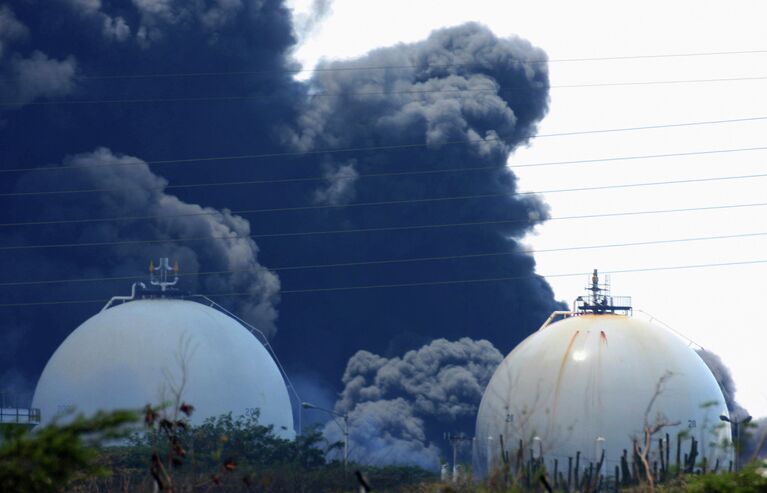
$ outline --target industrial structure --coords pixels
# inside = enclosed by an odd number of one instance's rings
[[[41,419],[41,414],[39,409],[33,408],[20,404],[19,399],[15,398],[4,393],[0,393],[0,431],[3,427],[10,426],[21,426],[29,429],[33,428],[39,424]]]
[[[47,363],[38,382],[33,399],[33,407],[39,409],[43,423],[75,413],[91,414],[100,410],[139,409],[146,405],[175,407],[183,402],[193,405],[195,410],[191,417],[192,424],[201,424],[205,419],[229,413],[236,416],[258,410],[260,424],[272,425],[275,433],[284,438],[294,438],[293,412],[286,382],[265,338],[260,341],[255,328],[239,320],[209,299],[201,296],[186,295],[177,290],[178,266],[163,258],[158,265],[150,264],[150,284],[135,283],[130,296],[116,296],[98,313],[83,323],[66,338]]]
[[[728,415],[725,400],[713,374],[687,342],[667,329],[633,318],[630,297],[612,297],[608,283],[601,283],[595,269],[585,296],[575,299],[573,311],[555,312],[541,328],[518,345],[498,367],[483,395],[476,424],[475,471],[486,474],[501,468],[518,473],[531,466],[545,466],[550,481],[561,487],[595,490],[607,484],[629,484],[639,477],[661,480],[676,471],[725,470],[732,467],[733,454],[730,425],[720,420],[720,414]]]

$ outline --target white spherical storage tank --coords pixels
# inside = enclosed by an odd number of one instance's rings
[[[733,457],[729,424],[720,420],[720,414],[728,414],[724,398],[714,377],[706,365],[689,345],[667,329],[624,315],[581,313],[543,327],[519,344],[498,367],[483,396],[476,423],[475,467],[479,473],[487,473],[510,462],[513,471],[518,459],[542,461],[551,476],[556,469],[563,479],[574,474],[577,462],[581,478],[590,466],[605,478],[621,477],[626,471],[636,474],[633,468],[635,443],[643,450],[649,437],[647,463],[651,469],[668,469],[690,465],[695,469],[717,470],[727,470]],[[508,455],[501,455],[501,442]]]
[[[236,320],[215,309],[196,302],[177,299],[144,299],[125,303],[106,309],[87,320],[66,338],[47,363],[38,382],[33,399],[33,407],[40,408],[43,422],[47,422],[63,412],[74,410],[88,415],[100,410],[125,409],[139,409],[148,404],[157,405],[171,401],[175,398],[173,389],[182,389],[180,399],[196,407],[191,419],[192,424],[199,424],[207,418],[229,413],[236,416],[259,409],[261,425],[273,425],[276,434],[285,438],[294,438],[292,409],[285,382],[274,360],[258,339]]]

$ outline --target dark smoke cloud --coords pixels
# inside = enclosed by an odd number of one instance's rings
[[[355,162],[353,161],[346,164],[342,164],[335,166],[325,166],[324,178],[326,182],[325,187],[315,190],[314,196],[315,202],[319,204],[337,205],[350,202],[354,197],[354,186],[359,177],[355,167]]]
[[[29,29],[16,16],[13,10],[8,5],[0,5],[0,102],[21,106],[42,97],[58,97],[71,93],[74,88],[74,78],[77,68],[77,64],[73,56],[69,56],[62,60],[55,59],[38,50],[33,50],[27,54],[19,50],[29,36]]]
[[[366,228],[510,220],[506,223],[475,227],[398,231],[294,240],[289,248],[304,252],[304,264],[458,255],[490,252],[508,254],[469,261],[394,264],[336,270],[331,276],[319,271],[313,287],[325,287],[481,278],[520,277],[516,281],[430,289],[399,289],[284,298],[283,323],[292,329],[294,322],[315,328],[310,333],[282,330],[276,344],[286,348],[301,344],[326,347],[328,336],[336,342],[327,348],[327,358],[317,362],[325,373],[340,372],[339,364],[361,347],[383,355],[397,355],[440,337],[455,339],[466,336],[489,339],[505,352],[539,326],[552,311],[560,307],[546,282],[534,274],[534,259],[523,251],[517,241],[548,217],[548,207],[536,197],[515,195],[516,178],[505,165],[511,152],[536,132],[536,125],[548,109],[548,77],[546,64],[525,61],[546,59],[545,52],[518,38],[500,39],[482,25],[470,24],[434,32],[425,41],[378,49],[359,59],[324,63],[307,83],[308,93],[295,125],[282,127],[282,140],[294,149],[314,152],[329,148],[352,149],[371,146],[423,145],[380,152],[351,151],[312,157],[311,162],[329,166],[328,182],[307,191],[315,199],[344,204],[350,199],[333,201],[334,191],[343,190],[343,196],[362,203],[403,199],[498,194],[483,199],[375,207],[349,207],[306,215],[304,221],[314,230]],[[284,273],[285,285],[306,282],[307,273]],[[406,171],[428,172],[420,176],[370,177],[366,175]],[[340,173],[353,161],[354,181]],[[340,320],[325,314],[339,314]]]
[[[107,267],[116,261],[133,266],[142,265],[149,259],[165,256],[178,261],[186,273],[234,271],[234,275],[221,274],[192,277],[184,286],[193,292],[228,293],[248,293],[232,300],[229,305],[245,318],[254,323],[268,335],[274,335],[280,286],[279,278],[259,263],[257,243],[247,237],[251,231],[248,221],[224,209],[219,210],[185,202],[165,192],[167,180],[154,174],[142,160],[134,157],[114,154],[105,147],[91,153],[76,155],[65,160],[62,168],[80,167],[75,184],[76,189],[101,189],[110,191],[78,197],[68,196],[60,198],[52,219],[86,215],[89,210],[97,210],[109,217],[135,217],[140,219],[123,221],[119,227],[106,223],[90,223],[78,229],[76,239],[85,242],[120,242],[152,238],[160,241],[150,244],[131,244],[99,249],[89,259],[93,272],[106,277],[121,274],[122,268],[117,266],[112,270]],[[38,190],[45,186],[47,179],[31,173],[19,183],[18,190]],[[65,251],[54,259],[58,265],[79,265],[83,259],[77,249]],[[174,241],[180,238],[194,238],[215,237],[222,239],[185,244]],[[26,240],[44,242],[45,236],[26,236]],[[162,218],[170,215],[181,216],[172,219]]]
[[[2,5],[0,8],[0,56],[3,56],[7,43],[20,39],[22,39],[28,36],[28,30],[26,26],[17,19],[12,9],[6,5]]]
[[[443,432],[466,426],[474,420],[483,392],[503,356],[489,341],[464,338],[457,341],[438,339],[417,350],[409,351],[403,357],[385,358],[366,351],[359,351],[349,361],[343,377],[344,388],[334,409],[340,413],[348,413],[351,432],[350,449],[354,451],[354,459],[364,463],[385,464],[413,463],[433,469],[439,462],[441,437]],[[343,440],[339,427],[333,421],[325,426],[325,434],[332,439]]]
[[[215,42],[217,32],[234,21],[237,16],[249,10],[259,10],[261,2],[250,0],[224,0],[202,1],[168,0],[132,0],[130,9],[105,6],[100,0],[59,0],[93,26],[101,28],[101,33],[106,40],[122,42],[132,40],[144,48],[150,47],[152,43],[160,42],[168,30],[172,30],[180,26],[194,26],[211,35],[210,40]],[[110,11],[125,12],[124,15],[112,15]]]

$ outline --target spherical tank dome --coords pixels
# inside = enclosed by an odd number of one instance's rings
[[[138,409],[149,403],[156,405],[174,400],[174,390],[182,386],[181,399],[195,407],[191,422],[198,425],[207,418],[229,413],[237,416],[258,408],[261,424],[274,426],[275,434],[287,438],[294,437],[292,410],[286,386],[277,365],[265,348],[244,326],[222,312],[196,302],[173,299],[149,299],[128,302],[105,310],[88,319],[66,338],[47,363],[38,382],[33,399],[33,407],[41,409],[43,423],[71,409],[88,414],[101,410],[120,409]]]
[[[706,365],[686,343],[666,329],[627,316],[612,314],[584,314],[570,317],[542,328],[519,344],[498,367],[483,395],[476,424],[475,466],[479,472],[491,470],[501,463],[501,443],[512,459],[521,447],[526,460],[531,455],[544,461],[548,471],[554,471],[555,459],[566,478],[569,460],[579,461],[581,471],[599,463],[604,450],[604,460],[600,474],[611,476],[620,475],[621,458],[626,449],[630,472],[635,440],[643,447],[647,428],[652,430],[648,461],[658,467],[676,466],[677,455],[684,466],[685,453],[695,461],[694,468],[714,468],[717,460],[725,471],[733,457],[728,423],[721,422],[719,416],[727,413],[724,397],[714,377]]]

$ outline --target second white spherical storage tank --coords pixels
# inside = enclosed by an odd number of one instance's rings
[[[40,409],[44,423],[69,410],[90,414],[99,410],[122,409],[138,409],[147,404],[157,405],[174,399],[173,389],[181,387],[181,399],[197,408],[191,418],[192,424],[200,424],[204,419],[230,413],[237,416],[256,409],[260,411],[260,424],[273,425],[276,434],[286,438],[294,437],[292,408],[284,380],[275,362],[262,344],[239,322],[217,310],[196,302],[174,299],[146,299],[128,302],[105,310],[88,319],[66,338],[49,360],[39,380],[33,399],[33,407]]]
[[[630,464],[635,440],[643,447],[647,429],[653,430],[648,461],[651,466],[675,465],[678,442],[681,460],[690,452],[694,438],[697,443],[696,467],[714,468],[718,460],[720,469],[728,469],[732,454],[729,424],[721,422],[719,416],[727,411],[721,390],[707,366],[687,344],[668,330],[624,315],[585,313],[567,318],[542,328],[519,344],[505,359],[494,374],[483,396],[477,419],[475,453],[475,467],[486,472],[501,465],[501,438],[512,462],[520,446],[525,459],[540,457],[549,472],[553,472],[555,459],[559,470],[566,475],[570,462],[577,458],[582,469],[599,462],[604,449],[604,460],[600,474],[613,476],[625,449]]]

